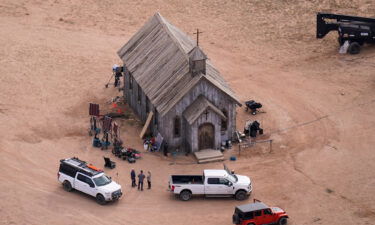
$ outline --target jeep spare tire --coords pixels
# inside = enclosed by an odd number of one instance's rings
[[[285,217],[283,217],[279,219],[278,224],[279,225],[286,225],[287,223],[287,218]]]
[[[103,195],[101,194],[97,194],[96,199],[97,203],[101,205],[105,205],[106,203],[106,201]]]
[[[247,196],[246,197],[246,192],[242,190],[238,191],[237,191],[235,195],[235,198],[238,200],[245,200]]]
[[[191,196],[191,192],[187,190],[185,190],[181,192],[179,196],[181,200],[186,201],[190,200]]]
[[[235,213],[232,217],[232,220],[233,224],[239,224],[240,223],[240,219],[238,215],[236,214]]]
[[[65,180],[62,185],[63,185],[64,190],[70,192],[71,192],[73,188],[72,187],[69,181]]]

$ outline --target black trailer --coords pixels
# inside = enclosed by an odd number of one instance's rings
[[[316,38],[322,38],[331,31],[337,30],[339,35],[338,40],[341,47],[347,40],[349,44],[347,51],[348,53],[353,54],[359,54],[361,46],[365,43],[375,43],[375,18],[369,18],[353,16],[325,13],[317,13],[317,29]]]

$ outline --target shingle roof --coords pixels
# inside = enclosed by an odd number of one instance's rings
[[[219,72],[212,66],[209,60],[206,61],[206,75],[201,74],[197,76],[191,76],[189,73],[189,58],[188,53],[195,47],[195,43],[190,37],[168,22],[157,12],[118,52],[119,57],[122,59],[125,65],[151,102],[157,109],[160,114],[164,115],[196,84],[202,79],[206,79],[221,90],[228,95],[239,105],[241,104]]]
[[[210,109],[216,113],[224,119],[227,119],[223,112],[210,102],[202,95],[200,95],[192,104],[187,107],[183,114],[189,124],[190,124],[194,123],[197,118],[207,109]]]

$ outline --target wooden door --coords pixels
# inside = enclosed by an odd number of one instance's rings
[[[214,126],[210,123],[205,123],[200,126],[198,132],[198,142],[199,150],[206,149],[214,149]]]

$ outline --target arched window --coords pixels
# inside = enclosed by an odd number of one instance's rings
[[[226,118],[227,119],[222,118],[221,121],[221,131],[226,131],[228,126],[228,114],[226,110],[224,109],[223,108],[222,112]]]
[[[174,137],[180,137],[181,133],[181,122],[180,117],[176,116],[174,120]]]

